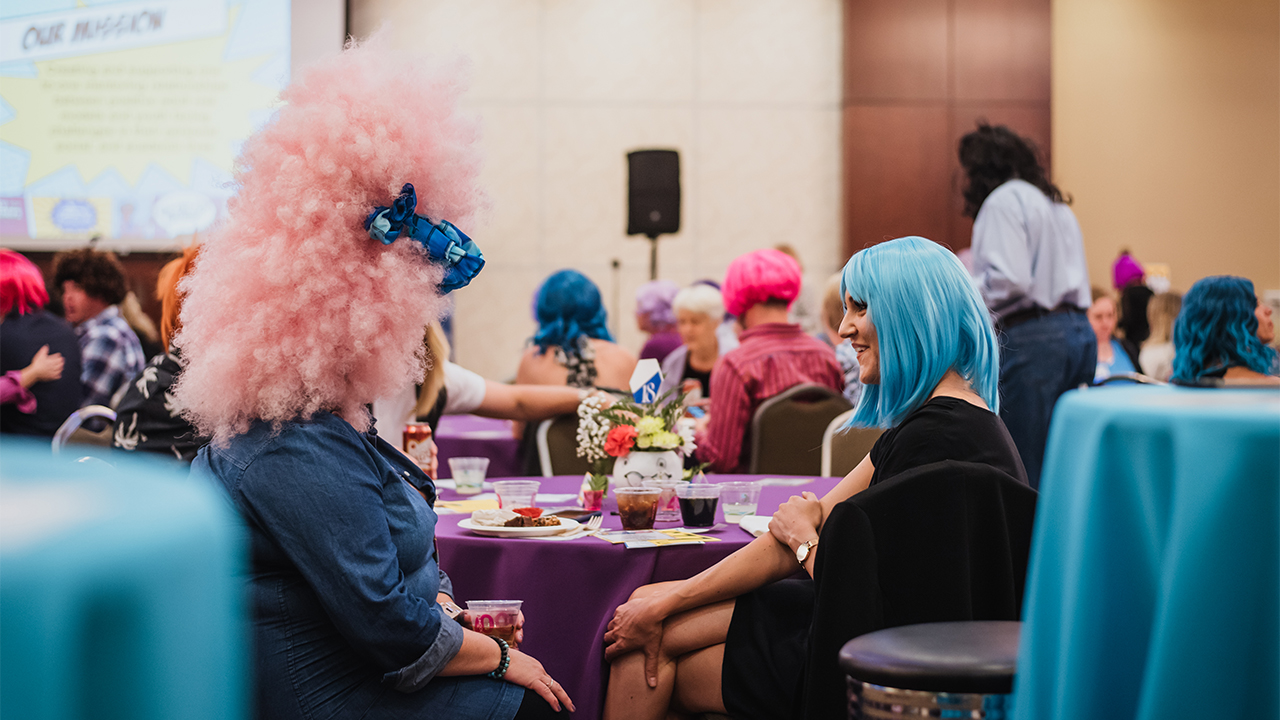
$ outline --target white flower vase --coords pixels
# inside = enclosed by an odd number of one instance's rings
[[[618,458],[615,462],[612,478],[614,487],[641,487],[645,481],[661,479],[681,479],[683,475],[683,462],[679,453],[673,450],[650,451],[634,449],[625,456]]]

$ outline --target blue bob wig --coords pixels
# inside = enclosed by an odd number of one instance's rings
[[[868,316],[877,334],[881,383],[865,386],[850,426],[894,427],[926,401],[948,370],[955,369],[994,412],[998,412],[999,349],[988,310],[960,260],[950,251],[923,237],[909,236],[881,243],[854,254],[845,266],[841,278],[841,297],[866,305]]]
[[[578,353],[582,336],[609,341],[613,339],[607,327],[607,313],[602,303],[600,292],[595,284],[583,274],[574,270],[560,270],[546,279],[536,295],[534,311],[539,327],[532,340],[544,354],[549,347],[557,346],[569,354]]]
[[[1208,373],[1235,366],[1243,366],[1261,374],[1273,374],[1276,370],[1277,352],[1257,338],[1258,320],[1255,314],[1258,302],[1252,282],[1244,278],[1232,276],[1211,276],[1196,282],[1183,298],[1181,310],[1175,321],[1173,332],[1175,352],[1172,381],[1193,385]]]

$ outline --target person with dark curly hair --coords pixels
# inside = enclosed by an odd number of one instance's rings
[[[998,323],[1002,353],[1000,368],[1001,417],[1015,441],[1033,488],[1038,486],[1050,418],[1057,399],[1064,392],[1092,380],[1096,368],[1097,340],[1084,314],[1091,303],[1091,290],[1080,228],[1062,192],[1048,180],[1033,143],[1005,127],[982,123],[959,142],[959,158],[968,178],[963,193],[966,215],[974,218],[972,238],[972,270],[986,305]]]
[[[96,251],[90,247],[57,254],[54,261],[55,285],[61,289],[66,319],[74,326],[80,344],[82,360],[80,377],[85,391],[84,405],[110,405],[116,392],[144,369],[146,360],[139,339],[121,315],[118,305],[125,297],[127,290],[123,268],[114,253]]]

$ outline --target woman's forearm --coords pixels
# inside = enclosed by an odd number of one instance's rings
[[[444,667],[438,674],[444,676],[484,675],[497,669],[501,658],[501,651],[496,641],[492,638],[470,630],[465,630],[462,645],[457,654]]]
[[[653,599],[664,618],[688,610],[735,597],[773,582],[790,576],[799,570],[795,557],[788,548],[766,533],[711,567],[681,583],[668,592]]]
[[[518,420],[540,420],[562,414],[575,412],[582,396],[577,389],[561,386],[537,385],[507,385],[487,380],[485,398],[474,413],[484,416]]]

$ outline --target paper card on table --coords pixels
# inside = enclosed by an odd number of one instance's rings
[[[630,386],[635,402],[640,403],[651,403],[657,399],[662,377],[660,366],[657,360],[652,358],[648,358],[638,361],[630,380]]]
[[[457,501],[436,501],[435,506],[436,513],[441,515],[454,514],[470,514],[478,510],[491,509],[498,509],[498,500],[494,499],[473,499]]]
[[[595,536],[612,544],[623,544],[628,548],[658,547],[668,545],[693,544],[702,544],[706,542],[720,542],[719,538],[713,538],[678,530],[661,530],[608,531],[599,533]]]

